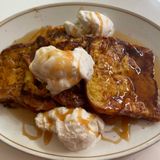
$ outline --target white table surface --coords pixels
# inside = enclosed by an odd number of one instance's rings
[[[90,2],[88,1],[99,3],[103,3],[108,4],[126,9],[137,13],[146,17],[159,25],[160,25],[160,0],[91,0],[81,0],[81,2],[85,1]],[[37,6],[56,2],[65,2],[69,0],[0,0],[0,21],[20,11]],[[45,160],[42,158],[36,157],[17,150],[0,141],[0,160]],[[160,160],[160,142],[159,142],[144,150],[132,155],[123,158],[119,158],[119,160]]]

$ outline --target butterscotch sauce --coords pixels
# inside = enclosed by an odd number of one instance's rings
[[[53,136],[53,132],[48,131],[44,131],[44,132],[40,129],[34,125],[32,125],[32,126],[36,132],[36,135],[34,135],[28,132],[25,126],[27,124],[23,123],[22,128],[22,134],[31,140],[36,140],[42,137],[43,135],[43,141],[45,145],[48,145],[51,141]]]
[[[129,137],[130,129],[130,124],[126,121],[124,121],[120,127],[114,126],[112,130],[118,134],[120,138],[128,141]]]
[[[41,136],[42,138],[43,131],[38,128],[34,125],[32,125],[32,128],[33,126],[36,132],[36,135],[33,135],[26,130],[25,125],[27,124],[23,123],[22,126],[22,134],[31,140],[36,140],[40,138]]]
[[[116,144],[120,142],[122,139],[128,141],[129,139],[130,133],[130,129],[131,125],[135,123],[136,121],[130,118],[126,117],[115,117],[113,118],[109,118],[104,120],[107,126],[108,125],[113,125],[112,130],[111,128],[110,132],[115,132],[119,137],[117,140],[113,140],[107,137],[107,132],[105,136],[102,134],[102,139]]]
[[[138,45],[143,46],[143,44],[139,41],[121,32],[117,31],[115,31],[113,35],[113,37],[121,39],[121,40],[129,42],[129,43]]]
[[[92,131],[92,129],[89,124],[95,117],[96,116],[92,114],[86,119],[82,118],[82,109],[78,111],[77,119],[80,124],[84,125],[87,129]],[[97,137],[102,133],[98,132],[94,134],[96,134],[96,138]],[[93,132],[94,132],[94,131],[93,130]]]
[[[94,30],[93,29],[92,25],[92,21],[94,21],[93,15],[92,12],[89,12],[89,14],[91,21],[89,22],[90,24],[90,31]]]
[[[83,125],[88,127],[89,124],[92,119],[93,121],[94,116],[92,115],[91,115],[86,119],[82,118],[82,111],[84,110],[80,109],[78,112],[77,119],[79,123]]]
[[[82,116],[82,110],[81,108],[78,112],[77,118],[79,123],[82,124],[86,126],[88,126],[89,120],[87,119],[83,119]]]
[[[103,32],[102,28],[103,30],[103,21],[101,16],[100,13],[97,12],[95,13],[99,20],[100,24],[100,35],[102,35],[102,30]]]
[[[14,42],[14,44],[17,43],[25,43],[34,42],[32,41],[36,40],[37,37],[41,35],[41,36],[45,35],[49,27],[42,27],[42,28],[34,30],[26,34],[22,37],[18,39]],[[143,44],[139,41],[121,32],[117,31],[115,31],[113,35],[113,37],[115,37],[121,39],[130,43],[139,45],[143,46]],[[96,14],[98,18],[99,19],[102,27],[100,27],[100,30],[102,30],[103,24],[102,18],[100,17],[99,13],[96,12]],[[89,14],[90,16],[92,22],[93,20],[93,16],[91,12]],[[90,27],[92,28],[92,24]],[[109,21],[105,22],[108,23],[108,22]]]
[[[130,127],[133,122],[131,119],[124,119],[114,118],[112,119],[106,120],[106,124],[109,125],[114,125],[114,128],[113,126],[112,131],[116,132],[119,136],[120,138],[116,140],[113,140],[105,136],[102,136],[102,139],[116,144],[120,142],[122,139],[127,140],[129,139],[130,131]],[[15,42],[17,43],[27,43],[33,41],[40,35],[45,33],[45,29],[39,29],[26,34],[25,36],[20,39]],[[42,131],[38,129],[38,128],[34,126],[35,127],[36,135],[34,135],[28,132],[25,126],[28,123],[23,123],[22,130],[23,135],[27,137],[32,140],[35,140],[41,137],[42,137]],[[140,42],[120,32],[118,32],[116,31],[113,36],[133,44],[142,45],[142,46],[144,45]],[[47,144],[51,141],[52,137],[52,133],[50,132],[45,132],[44,135],[44,143]],[[87,125],[89,122],[89,120],[84,120],[86,119],[79,118],[79,121],[83,124]],[[65,120],[64,119],[66,115],[63,115],[58,112],[56,112],[56,113],[61,120]],[[155,66],[156,72],[160,72],[156,70],[160,67],[159,63],[155,63],[158,64]],[[156,74],[156,79],[160,78],[160,74]],[[117,120],[118,122],[120,119],[121,123],[117,124]],[[68,112],[72,113],[72,109]],[[79,113],[79,117],[81,117],[81,113]],[[52,122],[49,120],[52,125],[53,121]],[[89,15],[92,17],[92,14]],[[158,85],[159,85],[160,88],[160,82]],[[67,112],[66,114],[68,114]]]
[[[73,109],[69,108],[67,112],[65,114],[61,114],[58,110],[55,110],[55,114],[61,121],[65,121],[64,120],[66,116],[67,115],[72,113],[73,111]]]
[[[54,119],[52,119],[48,116],[48,112],[46,112],[45,111],[44,116],[46,118],[48,125],[49,123],[49,128],[51,129],[55,124],[53,120]]]
[[[14,42],[14,44],[19,43],[29,43],[35,41],[38,36],[42,36],[45,35],[49,27],[42,27],[42,28],[34,30],[26,34],[22,37],[18,39]]]
[[[72,74],[72,66],[71,64],[73,63],[73,59],[74,59],[73,55],[71,51],[62,51],[64,54],[59,57],[56,58],[56,61],[54,66],[51,71],[52,73],[57,72],[59,72],[63,69],[70,78]],[[57,51],[58,50],[53,51],[56,53]],[[61,62],[63,61],[64,63]]]
[[[19,121],[23,122],[22,125],[22,135],[26,136],[28,139],[32,140],[36,140],[40,138],[41,136],[42,138],[42,134],[43,134],[41,130],[37,128],[35,124],[34,119],[36,115],[36,113],[34,113],[29,110],[22,108],[9,108],[10,113],[12,113]],[[32,131],[29,131],[30,126],[35,132],[35,134],[33,133],[29,133]]]
[[[45,145],[48,145],[51,141],[53,136],[53,132],[49,131],[44,131],[43,141]]]

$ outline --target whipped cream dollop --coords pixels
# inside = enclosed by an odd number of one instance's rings
[[[76,48],[72,51],[65,51],[55,48],[57,47],[51,46],[46,46],[48,47],[43,47],[37,50],[34,58],[32,62],[29,67],[31,71],[35,76],[37,79],[43,82],[47,83],[47,84],[46,88],[50,91],[53,96],[65,90],[70,88],[75,85],[82,79],[89,80],[93,74],[93,70],[94,62],[92,58],[84,49],[80,47]]]
[[[104,124],[103,120],[96,115],[92,114],[81,108],[76,108],[72,109],[64,107],[58,107],[60,108],[56,108],[44,113],[40,113],[36,116],[35,121],[37,126],[43,130],[54,131],[52,132],[56,133],[59,139],[64,145],[67,148],[72,151],[77,151],[85,149],[94,146],[101,138],[101,133],[104,129]]]
[[[80,10],[77,16],[77,22],[75,23],[73,23],[69,21],[65,21],[64,24],[65,29],[68,34],[74,37],[78,37],[84,35],[104,36],[110,36],[112,35],[114,31],[114,27],[113,23],[110,18],[98,12],[90,11]]]

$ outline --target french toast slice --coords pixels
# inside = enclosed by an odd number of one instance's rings
[[[19,105],[35,111],[48,110],[56,106],[56,101],[61,105],[75,107],[81,107],[84,105],[93,108],[98,113],[102,113],[108,115],[126,115],[131,117],[148,119],[149,120],[160,120],[160,110],[157,105],[157,87],[153,73],[153,54],[149,49],[129,44],[114,38],[96,37],[86,37],[74,38],[66,34],[63,26],[57,27],[47,27],[40,37],[40,33],[35,37],[35,41],[31,43],[21,44],[14,45],[3,51],[0,56],[0,102],[11,105]],[[29,64],[33,59],[36,50],[41,46],[53,45],[60,49],[67,50],[72,50],[75,48],[80,46],[87,50],[92,56],[95,62],[95,71],[93,77],[86,86],[87,97],[90,103],[90,106],[88,103],[83,83],[80,83],[76,86],[60,93],[60,94],[52,98],[44,84],[35,79],[35,78],[29,70]]]
[[[37,81],[29,70],[29,65],[34,55],[36,50],[42,46],[48,45],[48,43],[43,37],[39,37],[35,42],[28,44],[16,44],[2,51],[0,55],[0,102],[13,106],[17,106],[20,105],[24,107],[30,108],[30,109],[35,111],[42,110],[47,110],[52,108],[55,106],[55,102],[51,99],[49,102],[48,99],[44,98],[48,93],[48,92],[45,87],[41,87],[44,85],[42,84],[41,83],[40,87],[35,84],[39,81]]]
[[[55,27],[47,26],[42,29],[35,35],[30,39],[31,43],[26,43],[26,40],[24,44],[17,44],[13,45],[6,49],[1,52],[0,57],[0,102],[12,106],[20,106],[28,108],[34,111],[48,110],[56,106],[55,100],[51,96],[46,88],[46,84],[39,82],[32,74],[29,69],[29,65],[33,59],[35,54],[36,50],[44,46],[53,45],[61,49],[67,50],[71,50],[79,46],[86,47],[88,42],[82,38],[73,38],[67,35],[65,31],[64,27],[58,26],[60,27]],[[64,105],[64,99],[66,96],[66,101],[69,105],[69,97],[64,95],[63,99],[59,98],[55,98],[57,102],[63,102]],[[75,96],[73,96],[77,93],[70,92],[70,96],[75,100]],[[79,97],[84,97],[78,95],[79,100]]]
[[[132,45],[111,37],[107,38],[103,37],[94,38],[93,39],[89,47],[89,52],[95,62],[93,78],[87,83],[86,88],[88,99],[92,107],[99,113],[110,115],[125,115],[131,117],[138,118],[142,118],[150,120],[160,120],[160,108],[157,104],[158,91],[156,81],[154,80],[153,69],[154,64],[153,61],[154,57],[152,51],[146,48]]]
[[[57,95],[53,97],[55,101],[62,105],[70,107],[83,107],[87,108],[88,107],[88,103],[87,98],[85,92],[85,83],[82,79],[78,84],[71,88],[62,92]]]

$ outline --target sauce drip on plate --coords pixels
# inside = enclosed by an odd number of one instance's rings
[[[42,137],[43,137],[43,141],[45,145],[48,145],[51,141],[53,136],[53,132],[47,131],[43,131],[37,127],[35,126],[37,125],[33,125],[29,124],[29,127],[30,125],[33,129],[34,127],[34,129],[36,133],[34,136],[33,133],[31,133],[27,130],[25,126],[28,125],[28,124],[23,123],[22,126],[22,134],[28,138],[28,139],[33,140],[37,140]]]
[[[49,27],[42,27],[42,28],[34,30],[26,34],[22,37],[18,39],[14,42],[14,44],[21,43],[30,43],[36,40],[37,37],[41,35],[42,36],[46,34],[47,30]]]
[[[131,125],[135,123],[136,121],[130,118],[126,117],[115,117],[111,118],[105,118],[104,120],[106,124],[106,125],[111,126],[113,127],[109,130],[108,130],[102,134],[102,139],[107,141],[110,142],[117,144],[118,143],[122,140],[128,141],[130,136],[130,129]],[[118,136],[119,137],[115,139],[109,138],[107,134],[110,132],[111,134],[111,132],[117,134]]]
[[[113,143],[117,144],[118,143],[123,139],[127,141],[129,140],[130,132],[130,128],[134,121],[132,119],[124,117],[123,118],[121,117],[115,118],[109,118],[105,120],[105,121],[107,125],[111,125],[113,126],[111,130],[111,132],[115,132],[119,137],[118,139],[114,140],[113,140],[106,135],[102,135],[102,139],[107,141]],[[44,135],[41,130],[36,127],[36,126],[32,124],[33,128],[35,129],[36,135],[34,135],[28,132],[25,126],[26,124],[24,123],[22,128],[22,132],[24,136],[25,136],[32,140],[36,140],[41,137],[42,137],[43,134],[43,140],[46,145],[51,141],[53,134],[53,133],[46,131],[45,130]],[[46,29],[47,31],[48,27],[43,27],[45,28],[38,29],[31,32],[27,34],[15,42],[16,43],[27,43],[33,41],[40,35],[46,34]],[[113,36],[114,37],[119,38],[133,44],[142,45],[143,47],[143,44],[133,38],[130,37],[120,32],[116,31]],[[78,119],[83,123],[87,125],[89,122],[89,120],[84,120],[80,118]],[[65,115],[60,115],[57,111],[57,114],[60,118],[62,120],[64,119]],[[73,110],[69,110],[70,114],[72,111]],[[93,16],[91,15],[90,15],[91,17]],[[68,114],[67,112],[66,114]],[[79,114],[81,114],[80,112]],[[81,117],[80,115],[79,117]]]
[[[48,131],[44,131],[43,141],[45,145],[48,145],[51,141],[53,136],[53,132]]]
[[[25,125],[27,124],[23,123],[22,128],[22,134],[27,137],[31,140],[35,140],[39,139],[42,135],[43,131],[42,133],[42,130],[41,130],[34,125],[31,126],[35,129],[36,133],[37,134],[33,135],[27,131],[27,128],[26,130]]]
[[[105,118],[103,119],[105,122],[107,126],[111,126],[113,127],[109,130],[105,131],[102,133],[101,132],[102,139],[112,143],[116,144],[120,143],[121,140],[125,140],[128,141],[130,136],[130,129],[131,125],[135,123],[136,121],[130,118],[124,117],[114,117],[112,118]],[[53,132],[47,131],[43,131],[38,128],[37,128],[35,124],[29,124],[23,123],[22,128],[22,134],[31,140],[36,140],[42,137],[43,137],[43,141],[45,145],[48,145],[51,141],[53,136]],[[95,117],[92,117],[92,116],[87,119],[83,119],[82,117],[82,113],[80,112],[79,111],[78,120],[82,125],[88,126],[89,122]],[[59,116],[61,120],[64,120],[65,115],[70,114],[68,113],[72,113],[73,110],[71,109],[64,115],[61,115],[61,114],[57,112],[57,116]],[[116,133],[118,136],[119,137],[115,139],[110,138],[108,135],[109,132]],[[26,126],[28,126],[27,125],[32,127],[35,131],[36,134],[30,133]],[[51,122],[51,126],[53,125]],[[47,118],[47,115],[46,116]]]
[[[115,37],[127,42],[129,42],[129,43],[143,46],[143,44],[139,41],[133,38],[130,37],[132,36],[129,36],[121,32],[117,31],[115,31],[113,35],[113,37]]]

